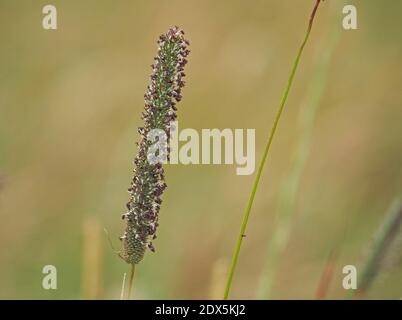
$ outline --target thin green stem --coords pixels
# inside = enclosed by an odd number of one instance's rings
[[[130,298],[132,287],[134,277],[135,273],[135,264],[131,264],[131,272],[128,284],[127,293],[127,300],[131,299]]]
[[[126,279],[126,273],[124,273],[123,278],[121,292],[120,296],[120,300],[124,300],[125,283]]]
[[[297,135],[298,139],[296,148],[292,162],[292,166],[279,191],[278,201],[275,225],[267,248],[265,262],[260,277],[257,292],[257,299],[270,299],[271,297],[277,273],[284,253],[289,241],[293,225],[297,195],[300,185],[302,174],[309,157],[311,149],[314,125],[315,120],[322,97],[325,91],[330,63],[330,61],[339,41],[341,32],[341,28],[334,28],[329,39],[325,38],[323,47],[318,56],[313,76],[310,82],[309,89],[305,102],[302,105],[298,122],[298,126]]]
[[[224,299],[228,299],[229,294],[234,274],[238,261],[240,251],[249,218],[250,213],[263,170],[279,121],[286,102],[299,64],[302,53],[310,35],[316,13],[321,0],[316,0],[316,3],[311,14],[306,34],[295,59],[285,90],[278,108],[272,128],[270,132],[266,146],[260,163],[258,169],[246,210],[244,216],[235,248],[229,273],[224,294]]]
[[[393,202],[387,212],[384,221],[380,226],[373,240],[373,244],[368,257],[362,269],[361,275],[358,279],[358,290],[350,290],[356,298],[363,298],[365,294],[369,289],[377,276],[386,266],[392,259],[393,248],[400,248],[398,237],[402,230],[402,211],[401,198],[397,197]]]

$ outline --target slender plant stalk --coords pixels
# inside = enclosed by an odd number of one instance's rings
[[[250,213],[254,200],[255,196],[264,167],[279,121],[287,99],[300,61],[301,56],[310,35],[314,20],[321,0],[316,0],[316,3],[311,14],[306,34],[297,54],[282,99],[278,108],[272,128],[260,163],[258,169],[249,200],[244,216],[235,248],[231,265],[224,294],[224,299],[228,299],[234,274],[237,264],[241,247],[245,233]]]
[[[362,298],[369,289],[379,273],[389,262],[391,256],[396,252],[400,252],[402,231],[402,203],[399,197],[392,204],[385,217],[384,221],[379,228],[374,238],[370,252],[366,261],[365,261],[361,275],[358,279],[358,290],[353,291],[356,295],[357,298]]]
[[[81,288],[82,292],[81,294],[83,299],[88,300],[94,300],[99,298],[102,294],[103,248],[101,241],[101,227],[99,222],[95,217],[90,217],[85,220],[83,224],[83,245],[82,268]]]
[[[315,294],[315,298],[318,299],[325,299],[329,290],[334,274],[335,271],[336,261],[338,255],[338,251],[335,249],[331,251],[329,256],[327,260],[318,286]]]
[[[323,95],[325,91],[328,75],[329,63],[340,38],[341,28],[334,28],[330,37],[329,41],[325,40],[325,50],[320,51],[307,97],[301,109],[298,124],[298,140],[291,169],[281,187],[278,202],[275,226],[268,245],[264,266],[260,276],[257,292],[257,299],[270,299],[282,256],[288,244],[290,238],[298,191],[303,171],[310,155],[315,119]]]
[[[124,300],[125,285],[126,277],[126,273],[124,273],[123,278],[121,292],[120,296],[120,300]]]
[[[131,294],[133,281],[135,273],[135,264],[131,264],[131,271],[129,280],[128,284],[127,293],[127,298],[129,301]]]

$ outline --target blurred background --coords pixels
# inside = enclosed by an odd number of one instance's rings
[[[42,9],[49,1],[1,0],[0,7],[0,298],[35,299],[119,299],[123,275],[130,268],[110,248],[104,227],[117,249],[124,226],[120,216],[125,210],[131,178],[144,95],[149,79],[158,36],[175,24],[184,29],[191,45],[186,82],[178,113],[180,128],[256,128],[256,167],[260,159],[274,116],[315,0],[159,1],[71,1],[52,0],[58,12],[58,30],[42,29]],[[358,29],[346,31],[342,27],[344,1],[330,0],[322,3],[276,135],[251,215],[231,293],[232,298],[256,299],[265,274],[273,274],[270,292],[264,298],[289,299],[314,299],[331,251],[337,250],[332,280],[327,293],[328,298],[342,299],[348,294],[342,287],[342,266],[352,264],[359,268],[363,264],[375,233],[382,222],[392,200],[402,192],[402,41],[402,1],[347,1],[357,7]],[[156,253],[148,252],[136,271],[133,296],[137,299],[198,299],[221,298],[227,272],[254,176],[236,176],[235,165],[167,165],[166,170],[167,188],[161,210]],[[365,298],[402,298],[402,264],[393,262],[375,279]],[[42,269],[46,264],[57,267],[57,290],[44,290]],[[285,238],[275,259],[274,273],[267,261],[274,236],[279,240]]]

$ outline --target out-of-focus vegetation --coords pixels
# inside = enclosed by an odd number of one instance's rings
[[[0,2],[0,244],[0,298],[119,298],[123,273],[129,271],[128,265],[115,255],[101,229],[107,228],[116,246],[124,226],[120,219],[128,199],[127,189],[130,180],[140,115],[158,35],[174,24],[186,30],[192,50],[187,72],[187,82],[178,114],[181,128],[256,128],[258,162],[296,51],[300,43],[314,1],[194,1],[52,1],[58,10],[58,31],[44,31],[41,24],[43,1],[7,1]],[[310,154],[300,178],[292,215],[292,227],[288,243],[279,262],[271,294],[272,298],[313,298],[330,252],[341,243],[328,297],[342,298],[346,295],[342,285],[342,265],[353,264],[359,268],[364,261],[374,233],[383,220],[390,201],[402,191],[402,90],[402,37],[401,2],[352,0],[358,11],[358,31],[341,31],[338,45],[332,54],[325,87],[315,119]],[[148,252],[143,262],[137,267],[134,292],[134,298],[216,298],[230,260],[244,208],[248,199],[253,176],[236,176],[233,165],[169,165],[166,174],[169,187],[164,195],[155,254]],[[335,28],[342,28],[342,1],[325,1],[320,9],[310,42],[307,47],[273,145],[271,157],[259,188],[231,293],[231,298],[255,298],[260,276],[266,263],[265,253],[274,228],[280,187],[291,171],[299,134],[297,122],[320,56],[326,54],[328,39]],[[402,266],[397,264],[373,283],[365,298],[400,298],[402,294]],[[58,272],[58,290],[42,290],[42,267],[48,264],[56,265]],[[95,239],[93,258],[87,255],[91,250],[91,239]],[[90,264],[99,276],[91,279]],[[88,221],[97,226],[88,228]]]

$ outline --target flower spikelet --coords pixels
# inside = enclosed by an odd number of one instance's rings
[[[161,196],[166,188],[164,170],[161,163],[154,163],[148,160],[148,151],[153,142],[147,137],[151,130],[158,129],[162,130],[166,133],[168,147],[172,122],[176,120],[176,103],[182,99],[181,91],[185,83],[182,79],[185,77],[184,68],[187,63],[188,49],[189,42],[184,37],[184,32],[177,27],[169,29],[167,33],[160,36],[158,42],[158,53],[152,65],[153,72],[150,78],[151,82],[144,97],[145,103],[145,111],[141,114],[145,126],[139,128],[140,140],[137,144],[138,152],[134,160],[134,174],[129,190],[130,198],[126,206],[128,211],[121,216],[127,222],[126,229],[121,239],[122,243],[122,249],[119,254],[127,263],[138,264],[142,259],[147,248],[153,251],[155,250],[152,242],[156,237],[160,207],[162,202]],[[170,149],[167,147],[167,160]]]

